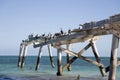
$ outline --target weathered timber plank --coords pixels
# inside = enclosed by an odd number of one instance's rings
[[[65,40],[69,40],[79,37],[81,37],[86,34],[80,33],[76,33],[78,34],[73,34],[62,37],[56,38],[57,39],[52,39],[44,43],[41,43],[37,45],[34,45],[34,48],[45,45],[49,44],[54,43]]]
[[[105,66],[103,64],[99,63],[96,61],[90,59],[86,57],[79,55],[76,53],[63,48],[59,47],[56,48],[60,49],[66,53],[74,56],[86,61],[98,66]]]
[[[53,60],[51,48],[51,44],[48,44],[48,50],[50,59],[51,65],[54,69],[55,66]]]
[[[90,42],[92,46],[92,50],[96,59],[97,62],[100,63],[101,63],[100,57],[96,46],[95,41],[92,41]],[[104,69],[104,66],[99,66],[100,71],[103,77],[106,76],[106,73]]]
[[[79,57],[74,56],[76,57],[73,57],[70,61],[69,59],[69,63],[66,64],[63,68],[63,70],[69,66],[71,65],[69,64],[71,64]],[[83,54],[91,45],[90,43],[82,49],[78,54],[79,55]]]
[[[70,60],[70,55],[68,54],[66,54],[67,65],[68,64]],[[70,50],[70,44],[66,44],[66,49]],[[67,66],[67,70],[70,71],[71,71],[71,65]]]

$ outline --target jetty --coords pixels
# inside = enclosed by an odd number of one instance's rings
[[[95,22],[95,21],[82,24],[78,28],[71,30],[70,29],[66,32],[62,31],[62,28],[60,32],[52,34],[50,33],[46,35],[47,34],[37,35],[32,35],[34,34],[29,35],[27,39],[21,41],[23,42],[20,45],[20,49],[18,63],[18,67],[23,68],[24,68],[26,53],[27,55],[27,50],[28,46],[32,46],[35,48],[39,48],[39,51],[36,63],[36,67],[35,70],[38,70],[40,66],[40,61],[42,54],[41,54],[43,46],[47,45],[50,59],[51,65],[53,67],[55,67],[53,60],[51,49],[51,47],[53,47],[57,49],[57,53],[56,51],[57,57],[57,76],[61,76],[63,71],[66,69],[68,69],[69,72],[71,69],[71,64],[77,59],[81,59],[99,67],[100,72],[103,77],[106,76],[106,73],[109,72],[108,80],[116,80],[116,71],[118,65],[119,67],[120,63],[120,61],[118,58],[119,39],[119,37],[120,39],[120,14],[116,14],[116,15],[111,16],[107,19],[102,20],[98,21]],[[98,40],[100,36],[104,36],[102,35],[112,35],[111,51],[110,62],[110,63],[106,68],[103,63],[102,65],[101,59],[99,55],[99,53],[97,49],[96,42]],[[77,43],[86,42],[86,41],[90,43],[84,46],[83,49],[81,49],[77,54],[75,51],[71,51],[70,46],[72,44]],[[83,56],[84,52],[90,48],[90,46],[92,50],[95,58],[97,59],[95,60],[93,60],[87,57]],[[64,52],[67,54],[66,61],[67,59],[67,63],[64,65],[62,65],[62,52]],[[63,44],[64,46],[65,44],[66,48],[62,47]],[[72,55],[72,58],[69,57]]]

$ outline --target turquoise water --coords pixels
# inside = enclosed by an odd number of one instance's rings
[[[35,71],[36,64],[37,60],[37,57],[35,56],[27,56],[25,62],[26,60],[25,64],[24,69],[21,69],[17,67],[17,65],[18,57],[16,56],[0,56],[0,76],[5,75],[23,75],[25,74],[30,75],[34,75],[49,74],[56,74],[57,70],[57,57],[55,56],[53,57],[55,65],[55,68],[52,68],[50,64],[50,61],[48,56],[42,56],[41,60],[40,69],[37,71]],[[78,59],[70,66],[72,66],[72,70],[71,71],[63,70],[65,71],[61,74],[66,75],[79,75],[79,74],[84,77],[90,77],[88,76],[92,77],[91,76],[101,77],[101,75],[98,67],[82,60]],[[103,64],[106,66],[110,65],[109,64],[109,58],[107,57],[102,57],[101,59]],[[63,58],[62,64],[64,65],[66,62],[66,58],[65,56],[61,57]],[[118,67],[117,70],[117,77],[119,77],[120,73],[120,67]],[[92,57],[89,57],[94,60],[96,60]]]

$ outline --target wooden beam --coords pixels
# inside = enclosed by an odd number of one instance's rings
[[[98,28],[94,28],[96,29],[85,30],[87,31],[82,31],[78,33],[76,33],[69,35],[63,36],[53,39],[50,40],[46,42],[43,42],[39,44],[34,45],[34,48],[38,48],[37,47],[49,44],[53,43],[63,45],[69,43],[73,43],[82,42],[90,39],[95,36],[98,36],[110,34],[112,33],[108,31],[110,29],[105,30],[107,29]]]
[[[66,49],[61,47],[56,46],[57,49],[60,49],[66,53],[74,56],[78,57],[78,54],[69,50]]]
[[[91,45],[92,49],[92,50],[96,59],[97,62],[100,63],[101,63],[100,57],[96,46],[95,41],[90,41],[90,42],[92,46]],[[99,66],[100,71],[103,77],[106,76],[106,73],[104,69],[104,66]]]
[[[79,57],[74,56],[70,61],[69,59],[69,63],[66,64],[63,68],[63,70],[69,66],[71,65],[69,64],[71,64]],[[90,49],[91,44],[90,43],[82,49],[78,54],[79,55],[83,54],[89,47]]]
[[[83,35],[83,36],[75,38],[73,38],[69,40],[65,40],[54,43],[54,45],[60,45],[58,44],[63,45],[65,44],[65,45],[69,43],[71,44],[74,43],[82,42],[91,40],[92,39],[94,35]]]
[[[110,71],[110,65],[105,68],[106,73]],[[120,61],[118,59],[117,64],[118,67],[120,65]]]
[[[96,61],[95,61],[83,56],[79,56],[79,58],[88,62],[97,66],[105,67],[104,66],[104,65],[100,63],[99,63]]]
[[[59,38],[52,39],[44,43],[45,42],[35,45],[34,44],[34,48],[38,48],[37,47],[49,44],[54,43],[61,41],[69,40],[74,39],[78,37],[83,37],[83,35],[86,35],[85,32],[81,32],[83,33],[77,33],[69,35],[59,37]]]
[[[66,53],[74,56],[77,57],[81,56],[81,55],[85,50],[86,52],[86,48],[87,50],[90,46],[90,44],[89,44],[78,53],[73,52],[64,48],[57,46],[55,47],[58,49],[60,49]]]
[[[55,66],[53,60],[51,49],[51,44],[48,44],[48,50],[50,59],[51,65],[54,69]]]
[[[63,65],[62,71],[69,67],[71,63],[72,64],[78,57],[74,57],[68,62],[70,63],[67,63],[64,67]]]
[[[56,69],[58,69],[57,76],[61,76],[62,74],[62,53],[61,49],[57,49],[57,60],[58,58],[57,63],[58,68]]]
[[[22,56],[24,48],[24,45],[20,44],[20,48],[18,60],[18,67],[22,66],[21,65],[22,60]]]
[[[86,61],[91,63],[92,64],[103,67],[104,65],[100,63],[99,63],[96,61],[90,59],[86,57],[79,55],[76,53],[68,50],[61,47],[58,48],[60,49],[68,54],[72,55]]]
[[[70,59],[70,55],[68,54],[66,54],[67,64],[68,64]],[[66,49],[70,50],[70,44],[67,44],[66,47]],[[70,64],[67,68],[68,71],[71,71],[71,66]]]
[[[41,56],[42,54],[42,45],[39,50],[37,61],[36,67],[35,70],[37,71],[39,69]]]
[[[117,37],[114,35],[113,34],[112,44],[111,55],[110,62],[110,66],[109,79],[107,80],[116,80],[116,75],[117,61],[118,50],[119,42],[119,37]]]
[[[26,56],[28,47],[27,45],[24,45],[24,49],[22,58],[21,67],[22,69],[24,67],[25,61]]]

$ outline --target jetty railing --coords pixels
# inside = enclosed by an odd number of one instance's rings
[[[100,21],[87,23],[80,25],[83,28],[80,28],[72,30],[69,29],[68,32],[63,32],[62,29],[59,33],[51,34],[45,35],[47,34],[42,34],[41,36],[37,35],[35,36],[32,34],[28,36],[28,39],[22,41],[22,42],[20,45],[20,50],[18,62],[18,67],[19,67],[23,68],[24,66],[25,61],[25,57],[27,53],[27,48],[30,44],[31,45],[35,48],[36,48],[40,47],[39,51],[38,56],[36,67],[35,71],[36,70],[38,70],[40,65],[40,61],[42,49],[43,46],[47,45],[49,53],[50,59],[50,61],[53,68],[55,66],[53,62],[52,56],[51,47],[53,47],[57,49],[57,70],[58,68],[57,75],[60,76],[61,76],[64,69],[68,69],[69,72],[71,69],[71,64],[78,58],[88,62],[97,66],[98,66],[102,75],[102,76],[106,76],[106,73],[109,72],[109,79],[107,80],[115,80],[116,78],[116,69],[120,64],[120,59],[119,61],[117,54],[118,56],[118,50],[120,34],[120,14],[118,14],[113,16],[112,16],[107,19],[101,20]],[[112,40],[112,47],[111,51],[110,64],[109,66],[105,68],[101,61],[96,45],[96,41],[98,40],[100,36],[107,35],[111,35],[109,34],[113,35]],[[73,51],[70,50],[70,44],[82,42],[84,42],[86,41],[90,42],[81,50],[77,53]],[[83,56],[82,54],[83,54],[90,46],[96,59],[96,61]],[[67,55],[67,62],[63,67],[62,62],[62,52],[65,52]],[[66,48],[63,48],[62,45],[66,45]],[[69,56],[71,55],[73,56],[70,60]]]

